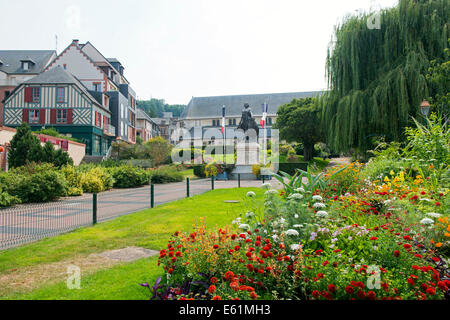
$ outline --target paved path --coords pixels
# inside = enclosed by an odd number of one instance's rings
[[[39,239],[70,231],[82,226],[91,225],[93,221],[92,194],[87,194],[80,197],[63,199],[56,202],[41,204],[20,205],[12,208],[0,210],[0,250],[35,241]],[[150,185],[141,188],[113,190],[98,194],[97,221],[100,222],[142,210],[150,207]],[[155,185],[155,206],[165,203],[185,198],[187,193],[186,182],[161,185]],[[211,179],[200,179],[190,181],[190,196],[197,195],[211,190]],[[214,181],[215,189],[234,188],[238,187],[238,181]],[[240,187],[261,187],[262,181],[251,181],[243,180]],[[280,184],[275,180],[268,181],[275,188],[279,188]]]

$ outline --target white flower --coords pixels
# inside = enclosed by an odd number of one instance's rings
[[[303,228],[304,227],[303,224],[297,224],[293,225],[293,228]]]
[[[266,183],[262,184],[261,188],[264,189],[269,190],[271,188],[271,184],[269,183]]]
[[[273,235],[272,238],[275,242],[276,241],[278,240],[278,236],[277,235]]]
[[[293,244],[290,246],[291,250],[296,251],[294,250],[299,250],[301,247],[301,245],[299,244]]]
[[[297,236],[299,235],[299,232],[298,231],[293,229],[290,229],[286,231],[286,235]]]
[[[305,191],[303,187],[302,187],[295,189],[296,192],[305,193]]]
[[[280,223],[283,224],[284,224],[286,220],[284,218],[280,218]]]
[[[310,237],[310,241],[316,240],[314,239],[317,237],[317,233],[313,232],[312,232]]]
[[[266,190],[265,195],[277,194],[278,193],[277,190],[271,189],[267,191]]]
[[[298,213],[297,215],[296,213],[294,216],[295,219],[298,219],[299,217]]]
[[[312,197],[313,200],[317,202],[319,201],[323,201],[323,199],[320,195],[316,195]]]
[[[314,204],[313,207],[317,209],[321,209],[326,207],[327,206],[323,203],[318,202]]]
[[[424,201],[431,202],[431,200],[427,198],[420,198],[419,201]]]
[[[317,217],[322,218],[326,218],[328,215],[329,214],[325,211],[318,211],[316,214]]]
[[[429,217],[436,218],[440,218],[441,216],[441,214],[432,212],[425,214],[429,216]]]
[[[288,199],[292,199],[301,200],[303,197],[304,196],[298,193],[295,193],[291,194],[288,198]]]
[[[245,216],[247,218],[255,216],[254,215],[254,213],[252,212],[247,212]]]
[[[425,218],[421,220],[420,223],[423,224],[433,224],[434,222],[435,221],[429,218]]]
[[[240,226],[239,224],[239,229],[243,229],[246,230],[250,228],[251,227],[247,224],[241,224]]]
[[[247,192],[246,196],[249,197],[255,197],[256,196],[255,192],[251,191]]]

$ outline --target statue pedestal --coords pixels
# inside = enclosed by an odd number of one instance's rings
[[[242,180],[257,180],[256,176],[252,173],[252,166],[259,163],[259,157],[260,147],[258,143],[254,142],[250,143],[238,143],[236,149],[237,156],[236,159],[236,166],[232,173],[230,178],[237,181],[239,173]]]

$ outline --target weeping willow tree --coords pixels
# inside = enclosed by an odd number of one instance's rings
[[[409,124],[412,116],[417,117],[419,106],[423,99],[435,94],[427,83],[426,75],[432,59],[442,59],[449,35],[449,0],[400,0],[396,7],[380,11],[380,29],[369,28],[367,21],[374,13],[366,13],[347,17],[335,29],[335,39],[330,46],[327,61],[327,74],[329,91],[321,97],[322,114],[321,119],[326,130],[327,142],[335,151],[347,151],[354,149],[359,156],[372,147],[373,137],[383,136],[388,140],[402,141],[403,128]]]

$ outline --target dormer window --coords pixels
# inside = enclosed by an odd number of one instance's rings
[[[31,59],[27,58],[28,59],[21,60],[21,66],[24,71],[26,71],[30,70],[32,66],[34,63]]]

